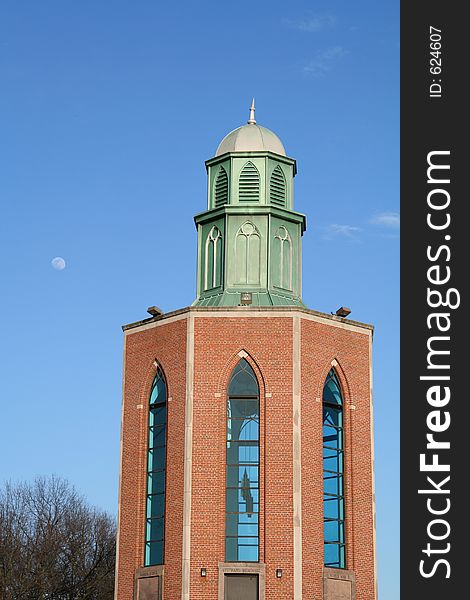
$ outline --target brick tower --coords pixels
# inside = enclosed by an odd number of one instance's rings
[[[115,600],[376,600],[371,358],[372,326],[306,308],[301,299],[301,237],[305,229],[305,217],[293,210],[293,182],[297,166],[274,133],[256,123],[253,103],[247,124],[227,134],[206,166],[208,174],[208,209],[195,217],[198,234],[197,298],[191,307],[164,314],[153,308],[150,318],[124,326],[124,367],[116,585]]]

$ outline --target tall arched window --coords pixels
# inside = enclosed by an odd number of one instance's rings
[[[340,385],[335,371],[331,369],[326,379],[323,390],[323,470],[324,492],[324,564],[329,567],[345,568],[345,531],[344,520],[345,516],[344,503],[344,453],[343,430],[343,400]]]
[[[215,209],[228,203],[228,178],[226,170],[221,166],[217,175],[214,186],[214,203]]]
[[[271,204],[282,207],[285,207],[286,203],[286,183],[284,175],[280,166],[278,165],[274,170],[271,176],[270,181],[270,200]]]
[[[157,372],[152,385],[149,402],[149,432],[147,474],[146,530],[145,535],[145,566],[163,564],[164,556],[164,527],[165,493],[166,447],[167,401],[167,386],[162,370],[157,366]]]
[[[249,160],[243,168],[240,174],[239,181],[239,202],[259,202],[260,186],[260,176],[258,171],[254,164]]]
[[[252,368],[246,360],[242,358],[233,371],[228,388],[227,417],[226,461],[226,561],[255,562],[259,560],[259,386]]]
[[[205,255],[204,290],[212,289],[221,285],[222,245],[222,236],[220,230],[215,226],[213,226],[210,231],[206,239]]]

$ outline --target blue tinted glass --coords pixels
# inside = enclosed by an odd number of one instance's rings
[[[325,472],[324,477],[324,494],[333,494],[339,496],[343,495],[342,480],[342,476],[336,476]]]
[[[259,498],[259,489],[247,485],[238,489],[238,512],[242,512],[251,513],[258,512]]]
[[[229,512],[257,513],[259,509],[259,493],[258,489],[247,488],[237,489],[227,488],[226,493],[226,511]]]
[[[344,530],[344,521],[340,521],[339,524],[339,540],[343,545],[345,541]]]
[[[234,489],[228,488],[226,491],[226,511],[230,513],[238,513],[238,508],[239,498],[238,489]]]
[[[324,519],[340,519],[340,505],[339,507],[340,501],[335,497],[330,497],[324,496]]]
[[[250,562],[254,562],[258,561],[258,538],[253,538],[252,540],[249,538],[239,538],[238,555],[237,561]],[[245,545],[247,541],[252,542],[248,545]]]
[[[154,380],[152,388],[149,402],[152,404],[166,402],[166,385],[160,368],[157,369],[157,374]]]
[[[342,545],[340,547],[340,562],[339,567],[341,568],[345,568],[345,562],[346,564],[345,555],[345,547],[346,546]]]
[[[324,565],[341,568],[345,567],[344,553],[344,510],[343,489],[343,424],[342,399],[339,382],[333,369],[328,375],[323,392],[323,458],[324,480],[324,538],[326,543],[324,549]]]
[[[238,450],[238,463],[259,463],[259,449],[258,444],[254,445],[249,445],[243,442],[237,443],[233,443],[234,447]]]
[[[240,503],[243,499],[243,501],[247,501],[247,498],[251,497],[252,501],[252,502],[257,503],[259,502],[259,489],[254,487],[246,486],[247,487],[243,487],[239,488],[239,493]],[[254,512],[252,511],[242,511],[245,512]]]
[[[259,421],[251,419],[243,421],[242,426],[241,424],[239,439],[242,440],[259,440]]]
[[[149,448],[152,448],[156,446],[161,446],[165,445],[166,441],[166,429],[165,425],[158,425],[150,428],[149,437]]]
[[[344,501],[340,498],[324,495],[324,516],[325,520],[331,519],[340,520],[344,520]]]
[[[149,400],[149,432],[147,470],[147,491],[145,545],[145,565],[163,564],[163,557],[164,518],[165,492],[166,443],[167,399],[167,391],[165,379],[161,369],[157,366],[157,372],[153,382]]]
[[[239,515],[237,514],[232,514],[228,513],[227,515],[226,513],[226,536],[233,537],[239,536],[238,535],[238,529],[239,521],[238,519]]]
[[[238,539],[235,537],[226,537],[226,546],[225,550],[226,560],[230,562],[238,561]]]
[[[342,430],[335,429],[331,427],[323,426],[323,445],[334,448],[341,449],[343,445],[342,442]]]
[[[147,502],[147,518],[163,517],[164,513],[164,494],[157,494],[155,495],[149,495]]]
[[[323,391],[323,402],[330,404],[335,404],[342,405],[342,399],[339,382],[335,373],[334,370],[331,370],[328,375]]]
[[[258,536],[258,515],[256,514],[251,515],[243,514],[239,515],[235,514],[226,514],[226,534],[228,537],[253,536]]]
[[[238,522],[241,524],[255,524],[257,525],[259,521],[257,511],[256,512],[248,514],[249,513],[242,513],[238,515]]]
[[[155,519],[147,519],[146,532],[147,539],[150,541],[154,541],[163,540],[163,518],[159,518]]]
[[[237,365],[233,371],[229,385],[229,398],[227,404],[227,442],[226,459],[227,463],[226,492],[226,561],[258,561],[258,553],[259,471],[259,390],[257,380],[249,364],[243,359]]]
[[[257,486],[259,481],[259,467],[252,465],[242,465],[238,466],[227,466],[227,480],[226,482],[228,487],[237,487],[242,481],[246,475],[251,483]]]
[[[324,449],[324,453],[323,468],[327,471],[340,472],[339,465],[339,455],[330,451]]]
[[[324,543],[324,559],[325,565],[335,567],[339,567],[340,559],[339,546],[336,544],[332,544]]]
[[[164,425],[166,422],[166,411],[167,413],[166,405],[158,406],[150,409],[150,426],[159,425]]]
[[[326,521],[324,524],[324,536],[325,542],[338,542],[342,541],[341,536],[341,530],[339,521]]]
[[[258,534],[258,525],[256,521],[255,523],[251,524],[239,524],[238,527],[237,535],[241,537],[242,536],[255,536],[255,538]]]
[[[230,397],[228,405],[228,416],[235,419],[239,418],[244,419],[249,418],[253,418],[255,419],[259,417],[259,406],[258,399],[249,399]]]
[[[157,447],[157,448],[149,450],[148,455],[148,471],[156,471],[165,469],[166,456],[166,452],[165,447]]]
[[[149,473],[148,477],[147,494],[154,494],[163,493],[165,489],[165,471],[158,471],[160,472]]]
[[[238,504],[238,512],[241,513],[246,513],[249,519],[251,515],[259,512],[259,503],[251,501],[250,499],[247,499],[247,501],[242,501],[240,500]]]
[[[342,407],[336,407],[324,406],[323,411],[323,422],[328,425],[330,425],[338,427],[342,427]]]
[[[259,440],[259,425],[258,420],[252,419],[229,419],[228,424],[228,430],[230,433],[227,437],[232,440]]]
[[[248,362],[243,358],[237,365],[233,371],[229,385],[229,391],[228,389],[229,396],[259,396],[259,391],[258,384],[254,373]]]
[[[146,564],[150,565],[163,564],[163,542],[159,541],[155,542],[146,542],[145,560]]]

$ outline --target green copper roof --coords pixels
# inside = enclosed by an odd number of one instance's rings
[[[274,306],[289,306],[306,307],[300,298],[295,298],[274,293],[271,291],[264,291],[262,292],[252,292],[251,295],[252,296],[250,305],[257,307],[261,306],[265,307]],[[220,293],[199,298],[192,304],[195,306],[235,306],[240,305],[241,301],[240,292],[231,292],[226,290]]]
[[[214,157],[206,162],[208,177],[208,199],[207,210],[195,216],[195,223],[198,230],[197,297],[193,306],[237,306],[245,302],[257,307],[294,306],[303,307],[301,296],[301,238],[305,228],[305,216],[293,210],[293,179],[296,173],[296,161],[287,157],[282,143],[273,132],[256,124],[254,116],[255,108],[253,102],[247,124],[228,134],[221,142]]]

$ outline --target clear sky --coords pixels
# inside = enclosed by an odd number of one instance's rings
[[[350,2],[344,1],[174,2],[106,0],[5,0],[0,7],[0,194],[1,352],[0,479],[29,480],[39,473],[64,475],[94,504],[115,513],[117,508],[123,324],[146,318],[146,307],[158,304],[165,312],[190,305],[195,296],[196,236],[192,216],[206,208],[206,176],[204,164],[226,133],[247,121],[252,95],[256,98],[257,122],[275,131],[299,166],[295,184],[295,209],[307,215],[307,230],[303,239],[303,301],[311,308],[330,313],[342,305],[352,307],[351,318],[375,324],[374,381],[379,588],[381,600],[398,598],[398,528],[399,394],[398,331],[399,309],[399,0]],[[53,268],[54,257],[64,258],[65,268]]]

